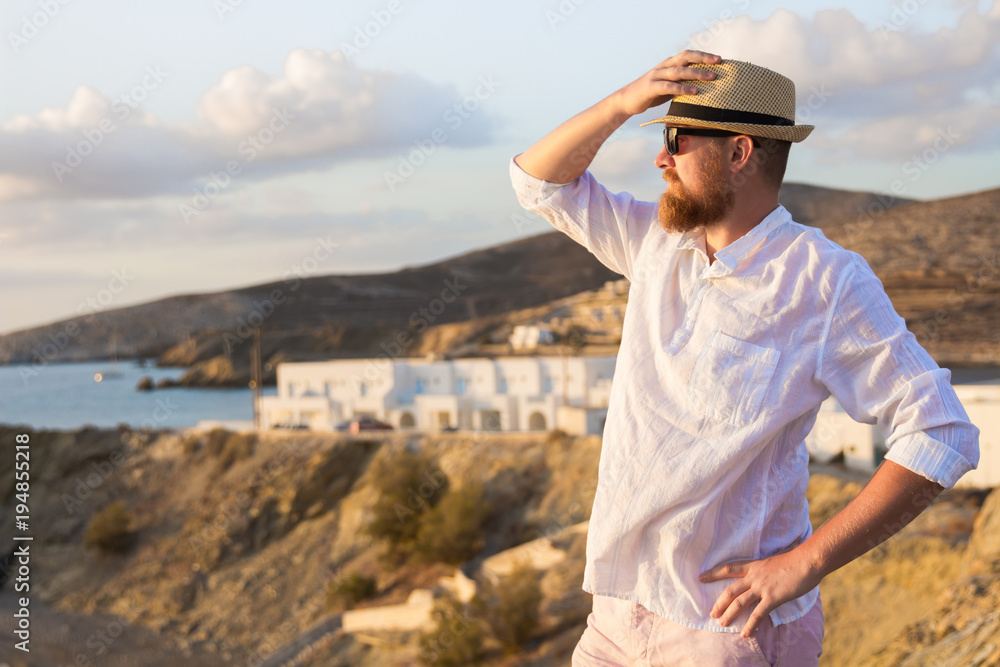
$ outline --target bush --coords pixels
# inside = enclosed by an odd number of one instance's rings
[[[424,517],[417,534],[417,552],[424,558],[457,565],[472,558],[482,546],[482,524],[492,507],[485,501],[482,485],[470,483],[459,490],[450,492]]]
[[[509,655],[517,652],[530,638],[539,625],[539,607],[543,597],[538,582],[536,571],[530,563],[522,562],[497,586],[487,585],[482,599],[483,613],[494,637],[502,644]]]
[[[563,429],[556,428],[549,431],[546,438],[546,443],[550,445],[559,444],[564,445],[567,440],[570,437]]]
[[[436,602],[432,611],[432,618],[436,627],[430,632],[421,634],[419,641],[420,649],[419,659],[421,664],[431,667],[464,667],[481,663],[485,655],[484,644],[487,633],[481,621],[469,615],[469,607],[450,596],[445,596]]]
[[[340,577],[327,585],[327,610],[331,609],[342,602],[349,606],[353,606],[365,599],[372,597],[377,591],[376,579],[353,573]]]
[[[382,458],[373,465],[373,473],[378,498],[373,508],[373,517],[366,527],[367,532],[375,538],[384,540],[395,555],[407,555],[414,551],[423,516],[441,501],[448,488],[448,479],[430,456],[405,450],[391,458]]]
[[[132,517],[124,501],[116,501],[95,514],[91,520],[84,536],[84,545],[88,547],[95,546],[108,553],[121,553],[127,550],[131,544],[132,538],[131,525]]]

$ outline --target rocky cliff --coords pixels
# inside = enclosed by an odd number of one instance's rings
[[[326,585],[347,572],[370,576],[376,580],[376,595],[361,605],[402,603],[414,588],[430,587],[452,568],[432,561],[387,565],[381,548],[365,531],[379,496],[373,471],[408,448],[426,451],[456,487],[480,482],[492,509],[484,521],[485,536],[474,562],[589,518],[601,440],[554,435],[409,437],[399,434],[372,440],[353,440],[336,434],[260,434],[143,432],[87,429],[76,433],[42,431],[31,434],[32,609],[38,624],[30,656],[0,654],[13,665],[69,664],[80,657],[95,664],[137,656],[160,656],[141,664],[254,665],[336,612],[326,606]],[[823,665],[997,665],[998,603],[1000,599],[1000,495],[966,491],[947,493],[906,529],[880,548],[828,577],[821,587],[828,627]],[[582,534],[563,545],[568,558],[542,575],[542,615],[537,632],[516,656],[491,653],[490,665],[566,665],[589,611],[590,598],[580,590],[585,544]],[[356,636],[335,633],[301,665],[413,665],[419,649],[415,635]],[[860,489],[865,480],[835,467],[814,471],[808,492],[814,524],[819,525],[843,507]],[[92,518],[115,501],[123,501],[131,521],[129,541],[121,554],[84,546]],[[13,533],[14,478],[11,459],[0,462],[0,535]],[[5,612],[0,628],[0,646],[12,647],[11,616]],[[9,605],[11,581],[4,584],[4,605]],[[4,429],[0,441],[12,441],[13,431]]]

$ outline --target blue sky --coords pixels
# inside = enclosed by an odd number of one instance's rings
[[[797,82],[800,121],[818,126],[810,138],[793,149],[787,179],[833,187],[902,194],[923,200],[1000,187],[1000,2],[880,1],[788,5],[760,0],[689,3],[588,0],[480,2],[372,0],[347,3],[181,0],[156,6],[108,0],[17,0],[0,8],[0,244],[1,332],[176,294],[217,290],[273,280],[297,269],[311,275],[395,270],[549,230],[521,214],[507,179],[508,160],[555,126],[687,46],[770,66]],[[651,200],[663,186],[653,161],[661,135],[656,128],[637,128],[660,109],[619,129],[596,160],[592,170],[609,186]]]

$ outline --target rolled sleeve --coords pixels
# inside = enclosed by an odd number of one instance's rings
[[[885,458],[894,462],[946,488],[952,488],[964,474],[975,468],[979,460],[971,461],[959,451],[959,447],[955,446],[965,434],[957,432],[951,434],[942,432],[933,437],[928,433],[918,432],[905,435],[894,441]],[[979,430],[972,426],[977,435]]]
[[[612,193],[598,183],[590,173],[586,172],[575,181],[565,184],[554,184],[535,178],[527,173],[512,159],[510,163],[510,177],[519,202],[526,210],[542,216],[556,229],[564,233],[589,251],[604,265],[631,280],[633,263],[652,221],[656,219],[656,203],[636,201],[629,193]]]
[[[950,382],[950,371],[940,368],[919,344],[894,309],[879,280],[861,258],[844,273],[831,307],[816,375],[846,411],[857,421],[877,424],[888,447],[887,458],[928,479],[949,488],[979,463],[979,429],[971,423]]]

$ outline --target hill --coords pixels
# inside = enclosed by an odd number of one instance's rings
[[[614,331],[601,322],[582,317],[580,306],[606,282],[618,277],[560,232],[550,232],[426,265],[383,274],[339,275],[296,278],[217,293],[178,296],[0,336],[0,363],[33,363],[48,362],[109,358],[115,350],[119,358],[157,358],[160,365],[191,367],[181,384],[200,386],[244,386],[249,378],[250,325],[261,324],[265,381],[273,381],[273,368],[282,361],[374,356],[401,331],[413,333],[414,343],[403,355],[434,353],[449,356],[496,353],[513,325],[552,321],[573,310],[574,325],[591,335],[582,343],[614,344]],[[953,198],[922,202],[792,183],[782,187],[781,200],[796,220],[821,228],[829,238],[864,255],[881,279],[894,305],[929,352],[943,365],[996,364],[1000,356],[1000,189]],[[627,293],[611,305],[624,310]]]
[[[557,433],[506,437],[501,434],[394,435],[364,441],[337,434],[285,434],[181,433],[86,429],[78,432],[32,431],[31,581],[32,653],[12,662],[17,667],[73,663],[81,653],[94,664],[231,665],[259,664],[321,623],[333,628],[344,605],[327,605],[327,584],[351,574],[373,577],[376,589],[358,607],[403,603],[415,588],[428,588],[455,569],[434,560],[402,561],[384,556],[383,545],[367,533],[379,500],[379,465],[391,465],[405,448],[430,455],[429,470],[447,475],[449,491],[481,483],[490,508],[481,523],[485,538],[463,568],[471,573],[483,559],[545,535],[566,554],[563,562],[539,571],[541,619],[526,643],[514,656],[492,647],[485,663],[492,667],[567,665],[590,610],[590,597],[581,590],[585,535],[566,537],[563,529],[588,520],[597,478],[601,438],[567,438]],[[898,535],[864,557],[830,575],[821,585],[827,631],[822,665],[996,665],[1000,590],[1000,494],[950,490]],[[337,630],[300,665],[417,665],[418,637],[412,632],[345,633]],[[808,491],[812,524],[821,525],[855,496],[866,479],[835,467],[814,469]],[[84,543],[92,521],[114,501],[123,501],[132,531],[122,550],[111,554]],[[15,496],[13,459],[0,459],[0,531],[13,532]],[[12,615],[0,617],[0,643],[13,645]],[[5,582],[0,601],[11,600],[12,581]],[[0,439],[9,441],[15,431],[3,427]],[[114,640],[94,640],[101,629]],[[482,611],[472,620],[490,621]]]
[[[435,324],[466,320],[536,305],[599,286],[616,276],[577,244],[561,234],[553,232],[473,252],[436,263],[385,274],[333,275],[290,279],[216,293],[176,296],[145,304],[101,312],[83,318],[66,320],[0,336],[0,363],[31,363],[46,344],[64,341],[52,362],[111,358],[116,343],[118,359],[159,357],[178,344],[189,347],[174,352],[167,361],[183,365],[224,352],[223,334],[227,332],[239,342],[246,339],[246,327],[260,322],[264,337],[276,348],[295,356],[359,355],[379,351],[375,342],[411,324],[411,317]]]

